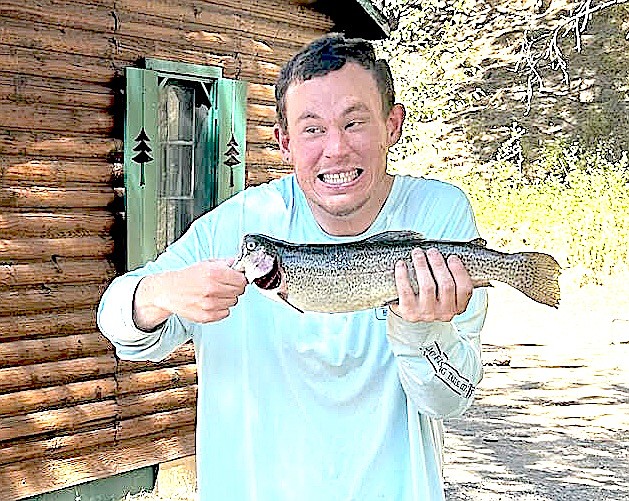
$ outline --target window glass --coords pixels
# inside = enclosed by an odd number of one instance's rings
[[[208,169],[210,162],[209,135],[210,125],[209,121],[211,104],[209,100],[209,83],[164,78],[160,84],[158,129],[162,151],[159,173],[159,190],[157,202],[157,232],[156,239],[157,251],[161,252],[184,232],[195,218],[203,212],[208,202],[202,197],[214,183],[212,179],[216,176]]]

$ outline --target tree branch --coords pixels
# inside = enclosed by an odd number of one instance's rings
[[[546,65],[552,70],[561,72],[564,83],[569,84],[568,62],[560,46],[560,39],[573,33],[575,40],[575,50],[580,53],[582,49],[582,35],[585,31],[589,22],[594,14],[614,6],[627,3],[629,0],[608,0],[596,5],[593,0],[580,0],[573,11],[568,15],[563,17],[553,29],[544,31],[534,37],[529,30],[525,31],[520,50],[520,58],[514,70],[517,72],[522,71],[527,77],[526,103],[527,107],[526,114],[530,112],[531,104],[535,90],[544,88],[543,69]]]

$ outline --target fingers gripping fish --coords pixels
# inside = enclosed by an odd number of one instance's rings
[[[517,289],[535,301],[554,307],[558,307],[560,296],[559,282],[560,266],[551,255],[535,252],[505,253],[488,249],[484,240],[479,238],[468,242],[426,240],[418,233],[402,231],[389,231],[358,241],[339,244],[294,244],[259,234],[244,235],[239,255],[231,267],[244,272],[249,282],[256,284],[267,296],[286,302],[300,311],[343,312],[371,309],[391,303],[398,297],[394,273],[395,263],[399,260],[406,261],[412,287],[417,294],[417,282],[411,260],[411,250],[418,247],[423,249],[436,248],[445,256],[456,255],[461,259],[472,279],[474,287],[490,286],[490,280],[501,281]]]

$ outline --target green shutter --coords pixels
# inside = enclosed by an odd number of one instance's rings
[[[217,203],[220,203],[244,188],[245,181],[246,125],[246,110],[247,84],[243,81],[220,78],[218,82],[217,93],[218,142],[217,167]]]
[[[156,207],[159,158],[160,152],[158,132],[158,75],[155,71],[132,68],[126,68],[126,95],[127,103],[125,121],[125,169],[125,204],[127,232],[127,269],[132,270],[156,257]]]

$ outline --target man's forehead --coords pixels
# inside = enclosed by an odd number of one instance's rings
[[[379,101],[381,97],[375,79],[368,70],[356,65],[356,70],[348,64],[341,69],[306,80],[296,80],[289,85],[285,95],[286,103],[296,108],[315,106],[320,103],[328,105],[332,102],[341,108],[350,112],[362,108],[369,108],[370,103],[375,100]],[[298,112],[302,114],[303,110]]]

